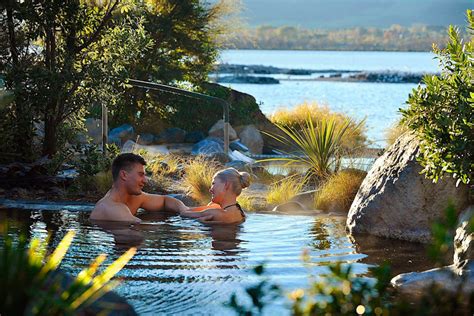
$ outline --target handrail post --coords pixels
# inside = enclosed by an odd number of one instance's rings
[[[102,147],[103,155],[105,156],[107,152],[107,146],[106,146],[108,139],[108,113],[107,106],[104,104],[102,104]]]

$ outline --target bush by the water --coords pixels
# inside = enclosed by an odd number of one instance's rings
[[[300,175],[294,174],[295,175],[288,176],[280,180],[273,183],[270,187],[267,193],[266,198],[267,203],[272,205],[276,205],[288,202],[295,196],[302,191],[304,185],[304,181]]]
[[[356,169],[346,169],[334,174],[325,182],[321,186],[315,196],[315,208],[328,211],[348,211],[356,195],[359,188],[367,173],[365,171]]]
[[[405,122],[416,134],[421,140],[420,148],[421,152],[419,160],[424,168],[423,172],[430,178],[436,181],[446,173],[450,174],[460,182],[471,183],[474,179],[474,45],[474,16],[473,11],[467,10],[469,41],[463,42],[457,29],[451,25],[449,29],[449,42],[444,50],[434,48],[440,62],[441,76],[425,76],[423,80],[424,85],[413,90],[408,99],[409,108],[402,111]]]
[[[275,112],[270,118],[273,123],[278,125],[297,130],[300,130],[304,126],[307,119],[310,118],[314,126],[317,126],[321,121],[334,120],[337,126],[342,127],[345,121],[350,120],[348,130],[341,139],[341,145],[344,151],[353,153],[355,151],[362,150],[367,146],[366,127],[364,121],[359,122],[350,119],[347,115],[331,111],[327,106],[322,106],[315,103],[303,103],[292,109],[281,109]]]
[[[391,126],[385,130],[385,139],[387,144],[387,148],[394,144],[397,139],[403,134],[408,131],[409,131],[408,127],[403,122],[399,121],[398,121]]]

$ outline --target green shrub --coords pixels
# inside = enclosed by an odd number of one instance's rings
[[[441,68],[441,76],[425,76],[423,80],[424,86],[420,86],[412,91],[407,102],[409,105],[408,109],[402,111],[405,123],[414,131],[421,141],[420,149],[421,153],[419,160],[424,168],[423,172],[428,177],[436,181],[447,173],[458,179],[457,182],[470,183],[474,178],[474,35],[474,16],[472,11],[468,9],[467,14],[469,25],[470,41],[465,43],[460,39],[459,32],[455,27],[449,26],[449,41],[445,49],[441,50],[435,47],[435,52],[438,56]]]

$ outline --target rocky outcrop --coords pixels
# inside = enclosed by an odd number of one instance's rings
[[[430,228],[433,221],[441,217],[448,203],[452,201],[457,209],[462,210],[468,203],[468,188],[463,186],[456,187],[454,179],[446,177],[435,184],[420,174],[422,168],[416,160],[419,149],[419,142],[413,134],[405,134],[398,139],[393,146],[377,159],[361,186],[350,209],[347,220],[347,227],[351,234],[368,233],[383,237],[422,242],[428,242],[430,238]]]
[[[259,130],[255,126],[251,124],[252,125],[247,125],[240,127],[237,129],[240,140],[244,145],[248,147],[249,151],[253,154],[262,154],[264,142],[263,138]]]

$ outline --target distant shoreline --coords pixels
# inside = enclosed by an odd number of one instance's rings
[[[218,64],[210,76],[214,76],[216,82],[225,83],[275,84],[277,84],[281,81],[327,81],[350,82],[369,82],[392,83],[420,83],[425,75],[437,75],[437,73],[394,71],[373,71],[351,70],[344,70],[326,69],[324,70],[283,68],[271,66],[257,65],[250,65],[230,64],[225,63]],[[277,79],[273,75],[281,76]],[[282,78],[281,75],[288,76]]]

